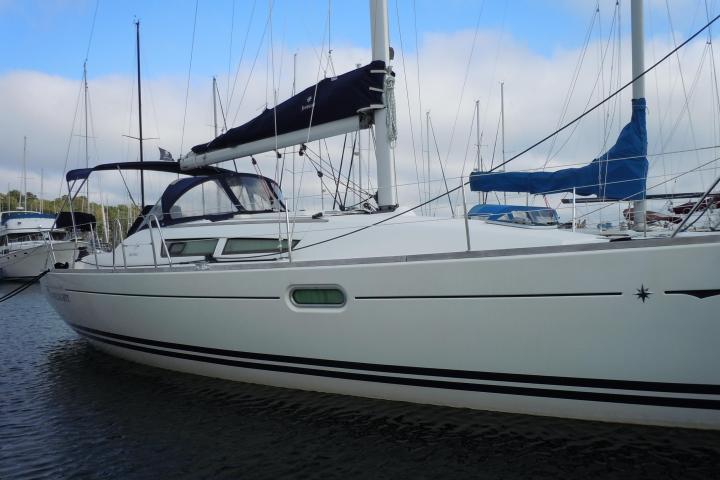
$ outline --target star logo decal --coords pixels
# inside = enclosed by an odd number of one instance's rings
[[[643,304],[649,297],[649,296],[653,294],[649,289],[645,288],[643,283],[640,289],[637,289],[637,293],[635,295],[638,299],[642,300]]]

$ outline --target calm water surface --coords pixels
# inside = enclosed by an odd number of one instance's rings
[[[244,384],[164,371],[119,360],[97,352],[70,330],[46,302],[38,285],[0,305],[0,479],[49,478],[53,479],[340,478],[454,478],[513,479],[541,478],[720,479],[720,432],[633,426],[492,413],[373,400]],[[0,294],[9,289],[0,285]]]

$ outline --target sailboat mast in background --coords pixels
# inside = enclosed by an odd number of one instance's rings
[[[85,168],[89,168],[89,159],[88,136],[88,92],[87,69],[87,59],[83,65],[83,73],[84,95],[84,123],[85,127],[84,136],[85,158]],[[89,182],[86,182],[86,209],[89,213],[90,208],[89,191]]]
[[[138,103],[139,141],[139,158],[140,162],[143,162],[143,142],[142,119],[141,81],[140,52],[140,20],[135,21],[136,29],[137,73],[138,97]],[[144,176],[144,172],[141,168],[140,172],[141,188],[141,210],[145,205]]]
[[[213,76],[213,108],[214,130],[214,138],[217,138],[218,134],[217,109],[217,104],[216,97],[217,87],[216,78],[217,77]]]
[[[22,172],[23,188],[23,209],[27,211],[27,182],[26,161],[27,139],[24,135],[23,158]]]

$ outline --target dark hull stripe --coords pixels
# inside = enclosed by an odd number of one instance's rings
[[[76,293],[102,295],[132,297],[170,298],[176,298],[180,299],[184,298],[189,299],[240,299],[245,300],[249,299],[254,300],[279,300],[281,297],[273,296],[204,296],[182,295],[161,295],[155,294],[151,295],[147,294],[132,294],[108,292],[88,291],[82,290],[66,289],[66,291]]]
[[[383,376],[370,374],[320,370],[294,366],[263,364],[245,361],[209,357],[186,353],[168,351],[106,339],[84,332],[78,331],[83,335],[96,341],[119,347],[157,355],[220,365],[287,373],[360,381],[408,386],[489,393],[575,400],[656,406],[713,410],[720,410],[720,400],[617,394],[577,391],[570,391],[536,388],[481,384],[412,378]]]
[[[705,290],[677,290],[665,291],[666,294],[683,294],[693,296],[700,299],[711,297],[716,295],[720,295],[720,289],[707,289]]]
[[[98,335],[123,341],[164,348],[250,360],[256,360],[289,363],[321,367],[326,367],[400,374],[441,377],[462,379],[563,386],[659,392],[720,395],[720,385],[675,383],[582,378],[488,372],[378,364],[299,357],[238,351],[159,341],[128,336],[94,329],[73,324],[69,325],[81,333]]]
[[[487,294],[447,295],[417,295],[395,296],[359,296],[354,298],[358,300],[372,300],[395,299],[452,299],[475,298],[530,298],[563,297],[586,297],[609,296],[621,296],[623,292],[599,292],[595,293],[551,293],[529,294]]]

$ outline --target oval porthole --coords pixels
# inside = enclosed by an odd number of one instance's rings
[[[316,286],[318,287],[296,287],[291,290],[290,295],[293,304],[300,307],[341,307],[345,305],[346,301],[345,293],[339,287]]]

